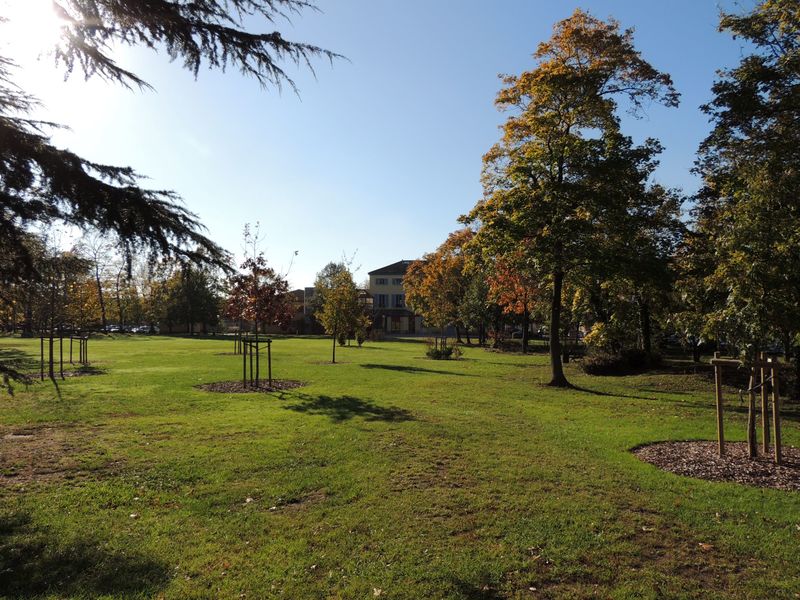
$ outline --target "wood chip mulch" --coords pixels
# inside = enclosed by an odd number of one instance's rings
[[[304,382],[293,380],[285,380],[273,379],[271,387],[266,380],[260,380],[258,386],[248,384],[245,386],[241,380],[217,382],[194,386],[200,389],[206,391],[221,393],[267,393],[297,388],[306,385]]]
[[[714,481],[733,482],[751,486],[794,491],[800,490],[800,448],[784,446],[782,450],[783,464],[779,466],[774,465],[772,454],[765,456],[760,446],[757,458],[749,459],[746,442],[730,442],[725,444],[726,454],[723,458],[719,456],[717,442],[713,441],[670,441],[650,444],[638,447],[632,450],[640,459],[666,471],[685,476]]]

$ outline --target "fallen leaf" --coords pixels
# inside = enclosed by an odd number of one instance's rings
[[[711,544],[705,543],[700,543],[698,544],[701,549],[702,550],[707,552],[713,549],[715,547]]]

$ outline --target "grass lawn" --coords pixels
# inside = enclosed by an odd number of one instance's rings
[[[427,361],[420,343],[387,342],[336,350],[342,364],[330,365],[330,340],[280,339],[273,344],[274,376],[305,381],[308,386],[278,394],[215,394],[194,389],[195,385],[240,377],[241,363],[227,341],[146,337],[90,342],[90,359],[106,373],[18,389],[0,403],[0,594],[6,597],[330,598],[796,598],[800,589],[800,498],[796,493],[700,481],[662,472],[638,460],[628,450],[649,440],[715,439],[712,382],[704,376],[653,374],[621,378],[589,378],[568,365],[567,374],[583,391],[549,390],[545,355],[526,356],[467,349],[463,361]],[[744,440],[743,413],[730,411],[726,423],[730,440]],[[783,421],[785,444],[800,445],[798,421],[791,415]],[[38,342],[5,339],[0,344],[38,353]]]

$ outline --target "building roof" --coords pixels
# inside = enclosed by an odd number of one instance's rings
[[[405,274],[409,266],[414,261],[408,260],[402,260],[397,262],[375,270],[368,272],[368,275],[393,275],[397,274],[401,275]]]

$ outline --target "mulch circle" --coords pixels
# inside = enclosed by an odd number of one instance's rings
[[[728,442],[725,446],[726,454],[723,458],[718,455],[718,446],[716,441],[670,441],[648,444],[635,448],[631,451],[642,460],[666,471],[685,476],[707,480],[731,482],[758,487],[795,491],[800,490],[800,448],[785,445],[782,449],[783,464],[779,466],[774,464],[772,454],[764,456],[759,445],[759,455],[754,459],[748,458],[748,448],[746,442]]]
[[[194,386],[197,388],[205,391],[221,393],[267,393],[297,388],[306,385],[304,382],[293,380],[286,380],[272,379],[272,385],[269,385],[267,380],[260,380],[258,386],[252,385],[244,385],[242,380],[216,382]]]

